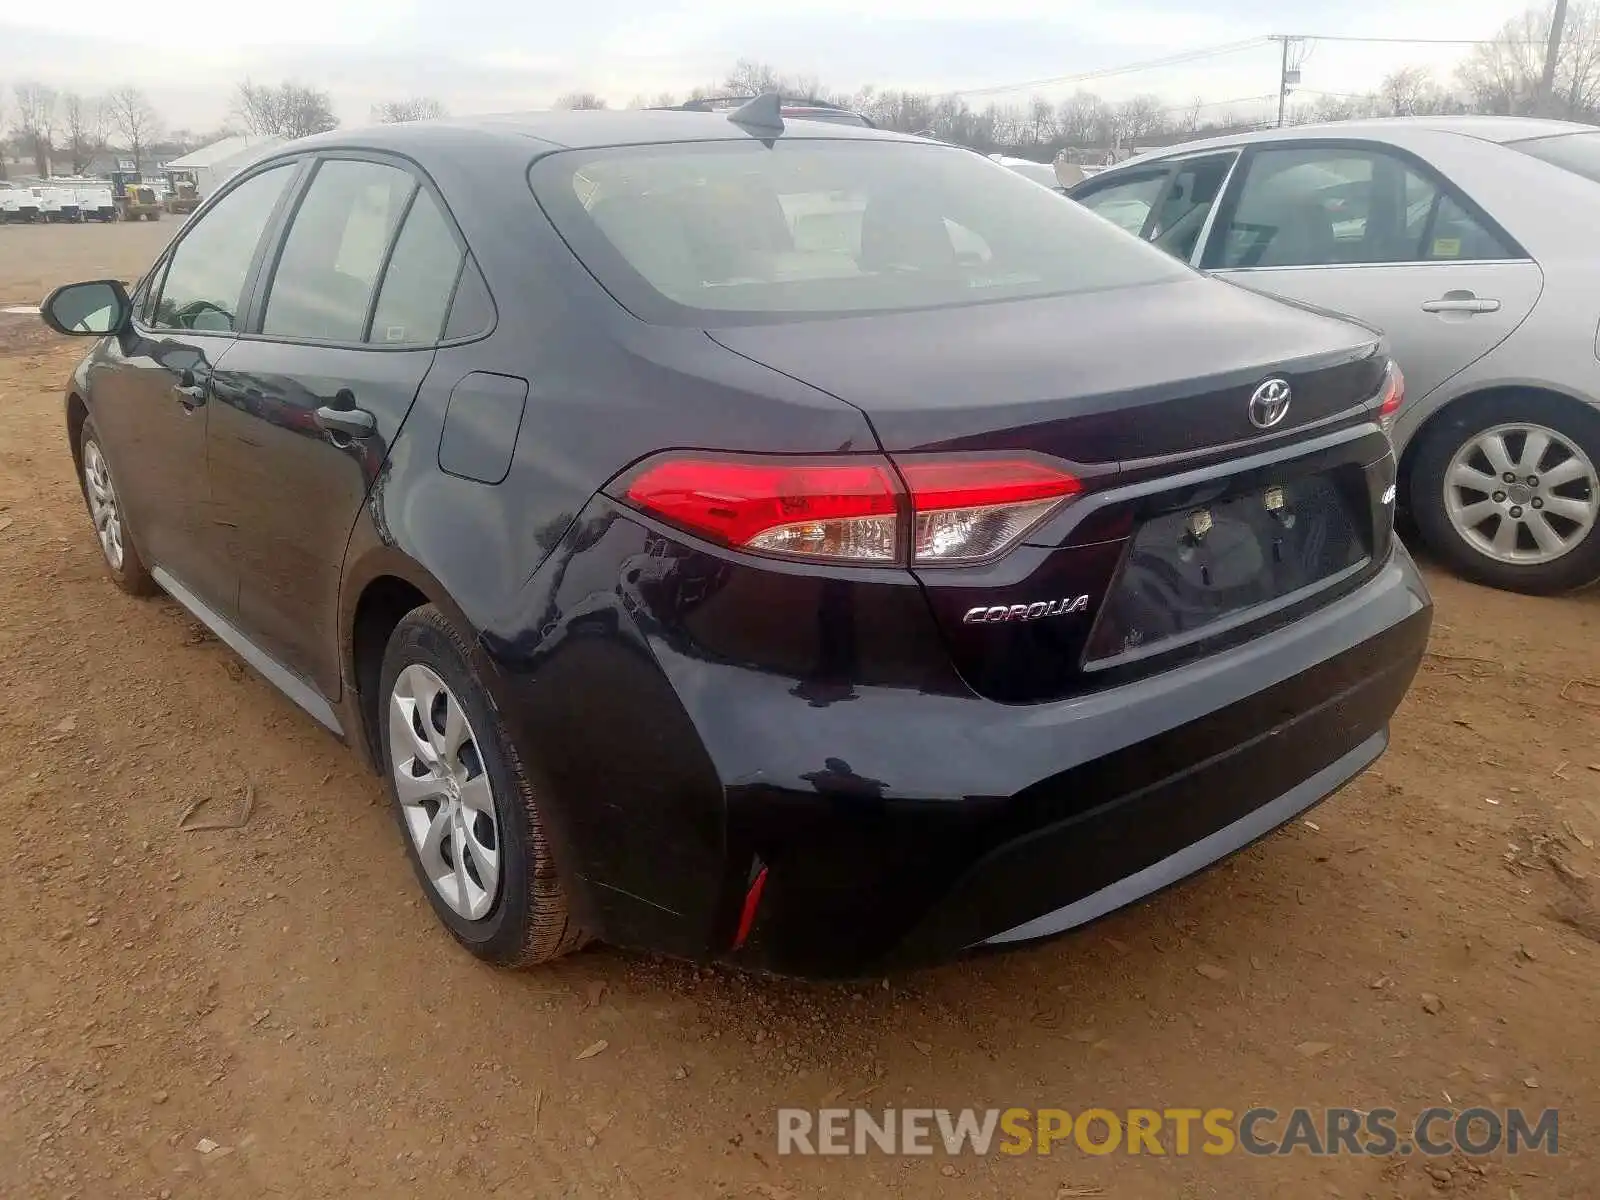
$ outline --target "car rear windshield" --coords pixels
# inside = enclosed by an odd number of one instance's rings
[[[1172,279],[1188,269],[1060,196],[971,151],[929,143],[789,137],[769,144],[753,139],[561,152],[536,162],[530,176],[536,196],[564,238],[604,287],[635,315],[650,322],[709,326],[902,311],[1082,292]]]
[[[1557,135],[1510,143],[1511,148],[1562,168],[1596,182],[1600,182],[1600,132]]]

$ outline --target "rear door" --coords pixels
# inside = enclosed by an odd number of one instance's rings
[[[1511,238],[1428,165],[1391,147],[1368,143],[1296,143],[1249,150],[1239,167],[1201,255],[1201,266],[1241,286],[1351,315],[1388,335],[1413,397],[1421,397],[1501,343],[1530,312],[1544,285],[1541,270]]]
[[[276,259],[264,265],[251,311],[251,332],[240,339],[215,381],[217,401],[209,433],[217,504],[228,522],[241,577],[238,622],[263,649],[330,699],[339,695],[336,617],[341,564],[350,531],[436,353],[466,256],[463,244],[437,196],[407,163],[379,157],[338,154],[320,159],[288,219]]]

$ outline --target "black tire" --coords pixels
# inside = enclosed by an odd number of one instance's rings
[[[100,542],[98,530],[95,529],[96,546],[101,552],[101,559],[109,576],[119,589],[133,596],[150,596],[160,591],[138,552],[121,500],[123,494],[115,479],[92,418],[85,418],[79,434],[78,455],[78,483],[94,528],[94,506],[84,468],[91,458],[90,446],[97,447],[116,496],[121,532],[120,540],[122,559],[120,566],[114,565]]]
[[[383,766],[393,809],[417,880],[438,917],[459,943],[480,959],[507,967],[525,967],[548,962],[582,947],[590,937],[573,921],[529,778],[493,704],[470,664],[469,642],[434,605],[426,605],[406,615],[392,633],[383,659],[377,714]],[[389,712],[395,685],[403,670],[417,663],[437,674],[460,704],[472,731],[482,769],[492,791],[499,832],[497,848],[502,866],[498,892],[490,911],[475,921],[450,909],[428,878],[409,830],[395,784],[395,749],[391,744]]]
[[[1525,422],[1553,430],[1582,450],[1592,464],[1600,465],[1600,414],[1580,403],[1546,395],[1530,393],[1478,398],[1457,403],[1432,423],[1416,448],[1410,476],[1409,510],[1427,546],[1464,578],[1500,589],[1534,595],[1553,595],[1581,588],[1600,580],[1600,521],[1576,546],[1549,562],[1520,564],[1499,561],[1472,545],[1454,526],[1445,507],[1445,474],[1453,457],[1465,444],[1497,425]]]

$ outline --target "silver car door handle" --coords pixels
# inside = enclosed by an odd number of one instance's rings
[[[1502,306],[1500,300],[1473,298],[1442,298],[1424,302],[1421,307],[1423,311],[1431,313],[1489,313],[1498,312]]]

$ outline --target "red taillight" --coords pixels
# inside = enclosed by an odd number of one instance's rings
[[[670,522],[728,545],[790,556],[830,558],[868,562],[892,562],[896,559],[900,487],[887,461],[874,457],[822,463],[774,458],[761,462],[697,456],[665,458],[647,466],[626,488],[629,502]]]
[[[1082,490],[1077,477],[1030,458],[908,456],[896,467],[878,455],[862,455],[826,460],[750,456],[737,458],[698,454],[667,454],[647,463],[630,478],[624,494],[629,503],[668,522],[729,546],[782,556],[875,564],[908,561],[929,566],[987,560],[1008,548],[1063,500]]]
[[[1404,401],[1405,395],[1405,383],[1403,374],[1398,364],[1391,360],[1387,367],[1381,393],[1382,398],[1379,408],[1379,422],[1385,433],[1392,433],[1395,418]]]

